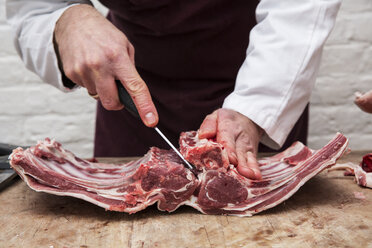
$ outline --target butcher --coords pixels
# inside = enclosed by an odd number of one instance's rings
[[[142,155],[152,146],[168,148],[166,144],[151,127],[158,127],[176,144],[181,131],[199,129],[199,138],[211,138],[224,145],[229,155],[229,161],[236,166],[240,174],[252,179],[260,179],[261,175],[256,158],[257,151],[272,151],[285,148],[298,139],[306,145],[308,120],[308,104],[319,67],[323,46],[333,27],[340,4],[340,0],[183,0],[100,0],[109,10],[106,17],[100,14],[90,1],[84,0],[67,1],[61,0],[6,0],[7,19],[15,31],[15,47],[26,66],[37,74],[46,82],[65,92],[84,86],[88,95],[97,100],[97,107],[94,156],[99,157],[133,156]],[[128,113],[119,101],[116,80],[126,88],[135,103],[143,123]]]

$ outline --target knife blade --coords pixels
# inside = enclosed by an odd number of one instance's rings
[[[0,156],[0,169],[10,169],[9,158],[8,160],[9,155],[4,155],[6,156]]]
[[[125,107],[134,117],[139,118],[140,118],[140,116],[136,107],[131,97],[125,88],[119,80],[116,80],[116,84],[118,89],[119,98],[121,102]],[[160,130],[158,127],[154,127],[155,130],[166,142],[176,153],[182,160],[190,170],[194,171],[194,168],[182,155],[169,140]]]

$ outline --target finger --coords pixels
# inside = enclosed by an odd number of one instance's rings
[[[95,84],[96,90],[99,96],[99,98],[104,108],[108,110],[119,110],[123,108],[124,107],[121,103],[118,96],[118,93],[114,78],[110,76],[103,77],[101,76],[96,76],[95,79]]]
[[[129,57],[133,65],[135,65],[135,50],[132,44],[128,43],[128,50],[127,48],[129,56]]]
[[[260,171],[258,161],[257,163],[256,155],[250,151],[249,150],[246,154],[246,162],[244,163],[239,163],[237,169],[240,174],[248,178],[258,180],[262,179],[262,175]]]
[[[89,95],[96,95],[97,93],[97,92],[96,88],[95,83],[90,80],[88,82],[87,80],[84,84],[84,86],[87,90]]]
[[[251,179],[256,179],[255,171],[248,165],[248,159],[247,152],[252,149],[249,143],[249,138],[243,135],[239,135],[237,138],[236,144],[236,148],[238,160],[238,163],[237,168],[239,173],[244,176]]]
[[[70,64],[65,65],[64,63],[63,68],[63,72],[67,78],[71,80],[74,83],[80,86],[85,87],[85,83],[83,82],[84,76],[84,72],[82,68],[83,67],[79,65],[81,64],[77,64],[73,66],[74,65]]]
[[[228,154],[229,162],[234,165],[238,165],[238,161],[235,148],[235,138],[232,132],[227,129],[226,126],[222,125],[218,125],[217,135],[217,142],[223,145],[225,149],[226,149]],[[221,128],[219,127],[222,126]]]
[[[198,134],[199,139],[207,138],[212,138],[216,137],[217,127],[217,111],[215,111],[211,114],[206,116],[206,117],[201,125],[199,129]]]
[[[237,151],[238,162],[237,169],[239,173],[240,174],[245,177],[251,179],[255,179],[255,174],[253,170],[247,166],[247,158],[246,153],[238,152]]]
[[[360,93],[361,92],[356,92],[355,94],[355,98],[354,103],[362,110],[368,113],[372,113],[372,91],[370,91],[364,94]]]
[[[146,126],[153,127],[157,125],[158,121],[158,114],[151,97],[150,93],[146,84],[139,75],[134,66],[129,59],[129,57],[125,57],[125,61],[121,64],[122,66],[116,70],[116,75],[131,96],[136,106],[140,116],[142,120]]]

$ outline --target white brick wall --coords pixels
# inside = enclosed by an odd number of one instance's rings
[[[309,144],[316,149],[326,143],[332,136],[335,132],[340,131],[350,138],[350,145],[352,149],[361,149],[372,150],[372,115],[362,112],[353,104],[354,96],[354,92],[359,91],[365,92],[372,89],[372,0],[344,0],[337,19],[336,25],[325,47],[320,71],[311,101]]]
[[[350,138],[351,148],[356,149],[372,149],[372,116],[361,112],[357,107],[353,105],[354,92],[358,90],[365,91],[372,89],[372,0],[345,0],[338,16],[336,26],[325,48],[320,73],[313,94],[311,105],[309,142],[311,147],[318,148],[325,144],[338,130]],[[26,70],[17,55],[13,47],[10,28],[5,24],[5,17],[4,0],[0,0],[0,142],[4,142],[24,145],[33,144],[39,139],[46,137],[54,137],[69,149],[84,157],[92,156],[95,115],[95,101],[89,97],[84,89],[68,94],[61,93],[56,89],[41,82],[38,77]]]

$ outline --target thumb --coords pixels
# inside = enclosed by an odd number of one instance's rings
[[[209,138],[213,138],[216,137],[217,133],[217,111],[215,111],[211,114],[206,116],[206,117],[201,125],[199,129],[198,134],[199,139]]]

